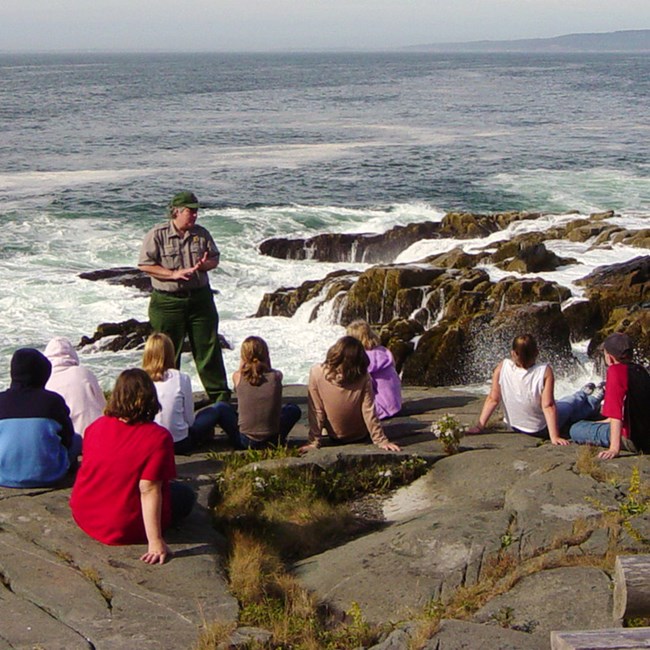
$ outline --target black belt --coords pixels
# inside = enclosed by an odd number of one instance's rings
[[[181,289],[174,291],[167,291],[159,289],[154,289],[155,292],[175,297],[184,297],[186,298],[205,289],[207,287],[198,287],[200,288],[188,289]]]

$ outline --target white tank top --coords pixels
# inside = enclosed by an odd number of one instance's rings
[[[546,424],[541,405],[541,400],[547,364],[537,364],[527,369],[518,366],[510,359],[505,359],[502,364],[499,382],[505,413],[505,419],[509,426],[527,433],[537,433],[545,428]]]

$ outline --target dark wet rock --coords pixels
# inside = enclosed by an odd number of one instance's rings
[[[309,322],[315,319],[320,308],[329,301],[334,300],[336,296],[348,291],[360,273],[349,271],[336,271],[329,274],[322,280],[310,280],[306,281],[298,287],[290,288],[281,288],[273,292],[264,295],[254,317],[275,316],[292,317],[301,305],[320,296],[320,300],[316,302],[309,318]]]
[[[523,237],[518,241],[511,241],[500,246],[498,251],[491,256],[491,261],[501,268],[509,272],[528,273],[533,273],[556,270],[558,267],[576,263],[574,258],[563,258],[548,250],[544,244],[527,241]]]
[[[563,312],[569,326],[571,339],[573,341],[581,341],[591,338],[594,334],[602,325],[602,318],[597,303],[584,299],[574,301],[564,307]]]
[[[357,262],[376,263],[392,261],[404,250],[414,243],[423,239],[436,237],[441,224],[434,222],[423,222],[395,227],[382,234],[322,234],[305,239],[272,238],[260,243],[259,250],[261,254],[284,259],[304,260],[309,259],[332,262]]]
[[[597,356],[599,352],[599,346],[610,333],[617,332],[626,332],[635,343],[635,360],[646,366],[650,366],[650,303],[640,305],[617,307],[611,311],[607,323],[596,332],[589,345],[588,352],[591,356]]]
[[[604,231],[597,236],[592,247],[595,248],[601,248],[606,245],[612,245],[621,244],[638,248],[650,248],[650,229],[633,230],[629,230],[618,227],[612,227],[612,229]]]
[[[508,212],[491,214],[459,213],[447,213],[441,222],[440,237],[452,237],[466,239],[486,236],[503,229],[515,221],[536,219],[540,217],[540,213]]]
[[[560,304],[568,295],[568,290],[555,284],[541,280],[518,280],[506,278],[495,284],[480,282],[476,285],[459,283],[449,286],[442,318],[422,335],[413,353],[405,359],[402,376],[405,384],[450,385],[486,380],[510,347],[513,337],[526,331],[537,337],[545,359],[563,365],[572,362],[569,327],[560,309]]]
[[[150,322],[140,322],[135,319],[127,319],[129,320],[116,323],[103,323],[99,325],[92,337],[83,336],[77,346],[81,348],[90,345],[98,344],[99,349],[113,351],[136,349],[143,347],[146,340],[153,331]]]
[[[463,269],[472,268],[484,258],[481,254],[473,255],[464,252],[461,247],[457,247],[449,251],[428,257],[422,261],[436,267],[445,268]]]
[[[84,272],[79,274],[80,278],[92,281],[104,281],[114,285],[119,285],[136,288],[144,292],[151,292],[152,288],[150,278],[147,274],[134,267],[116,267],[111,269],[98,270],[90,272]]]
[[[399,374],[402,370],[404,362],[409,355],[414,351],[415,347],[414,338],[421,336],[424,332],[424,328],[421,323],[416,320],[406,319],[395,319],[380,327],[379,332],[381,343],[386,347],[391,350],[395,361],[396,369]]]
[[[362,318],[371,323],[383,323],[399,317],[408,317],[411,312],[421,307],[426,300],[428,288],[433,280],[445,274],[444,269],[411,265],[395,265],[391,266],[374,266],[360,275],[343,298],[340,309],[340,321],[344,326],[356,319]]]
[[[631,335],[641,336],[637,342],[645,351],[645,357],[650,351],[650,344],[646,335],[647,329],[647,313],[650,306],[650,255],[635,258],[626,262],[599,267],[576,283],[585,287],[585,296],[593,308],[592,318],[588,323],[594,328],[590,335],[594,337],[589,348],[591,354],[599,343],[612,331],[626,331],[631,328],[633,322],[638,322],[631,331]]]
[[[153,331],[150,322],[141,322],[134,319],[115,323],[103,323],[98,326],[92,337],[83,336],[76,347],[81,348],[88,346],[96,346],[99,350],[117,351],[143,348],[146,341]],[[227,349],[232,349],[227,340],[219,333],[220,348]],[[183,347],[183,352],[192,352],[187,339]]]

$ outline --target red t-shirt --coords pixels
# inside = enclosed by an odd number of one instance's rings
[[[169,481],[176,476],[172,436],[166,429],[154,423],[127,424],[114,417],[102,416],[87,428],[84,436],[82,462],[73,487],[70,501],[73,517],[82,530],[95,539],[106,544],[146,543],[146,537],[142,513],[139,480],[162,481],[162,530],[168,527],[171,521],[171,509]]]
[[[617,419],[622,421],[622,437],[631,439],[637,448],[645,453],[650,453],[650,410],[648,406],[650,399],[650,377],[644,367],[634,363],[616,363],[608,367],[606,376],[605,395],[601,412],[604,417]]]

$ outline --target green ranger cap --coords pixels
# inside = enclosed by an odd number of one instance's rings
[[[195,194],[189,191],[183,191],[176,194],[170,201],[169,208],[188,207],[186,208],[199,209],[199,202]]]

